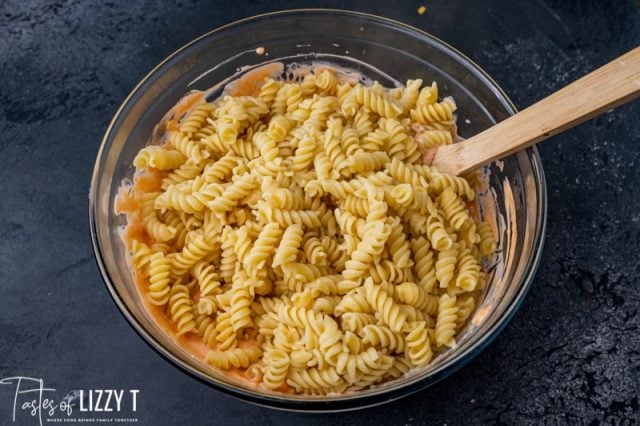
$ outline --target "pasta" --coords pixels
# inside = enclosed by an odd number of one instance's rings
[[[288,353],[281,349],[272,349],[264,354],[265,367],[263,373],[263,382],[267,388],[274,390],[283,385],[286,379],[290,363],[290,358]]]
[[[162,308],[165,316],[174,326],[177,339],[197,339],[208,350],[203,360],[215,369],[233,370],[268,392],[296,392],[316,395],[362,389],[428,365],[438,353],[455,344],[456,333],[471,319],[488,278],[486,268],[498,244],[491,224],[478,218],[476,183],[461,177],[449,176],[419,162],[426,149],[455,142],[455,102],[450,98],[438,99],[437,85],[422,87],[422,80],[408,80],[406,86],[389,90],[378,84],[352,83],[340,70],[321,66],[296,74],[299,78],[270,77],[258,82],[256,93],[225,94],[211,103],[203,97],[168,125],[160,144],[142,148],[133,161],[138,174],[158,178],[149,188],[135,187],[126,194],[136,200],[136,210],[126,212],[129,225],[136,229],[130,242],[131,263],[147,301]]]
[[[133,163],[136,168],[140,168],[151,167],[160,170],[170,170],[178,168],[185,163],[186,158],[180,151],[169,149],[164,149],[158,146],[149,146],[142,149],[136,156]]]

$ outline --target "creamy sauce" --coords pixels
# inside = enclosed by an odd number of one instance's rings
[[[231,96],[258,96],[260,89],[260,83],[266,78],[278,76],[284,72],[284,64],[277,62],[261,66],[245,73],[242,77],[228,84],[225,88],[225,93]]]

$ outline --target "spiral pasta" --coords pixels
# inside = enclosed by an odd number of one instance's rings
[[[215,106],[206,102],[204,102],[199,105],[195,107],[192,111],[187,114],[180,127],[180,132],[186,134],[194,134],[204,126],[208,118],[213,116],[213,113],[215,109]]]
[[[438,103],[423,105],[410,111],[410,114],[412,121],[423,124],[436,124],[440,123],[444,125],[453,125],[453,113],[456,109],[456,105],[451,98],[448,98],[443,101]]]
[[[357,153],[350,157],[348,161],[349,166],[348,167],[351,172],[356,173],[366,173],[382,169],[389,161],[389,156],[384,152],[375,152],[367,153],[361,152],[363,153]]]
[[[325,70],[316,77],[315,83],[319,90],[329,95],[335,94],[337,88],[338,80],[335,74],[329,70]]]
[[[170,187],[178,184],[195,178],[200,175],[203,168],[202,164],[198,164],[187,162],[179,167],[171,171],[162,181],[161,188],[166,191]]]
[[[191,160],[195,163],[199,163],[203,160],[208,158],[210,154],[198,143],[192,140],[187,136],[179,132],[171,132],[168,137],[170,144],[187,158]]]
[[[450,282],[454,281],[455,275],[455,271],[457,260],[458,250],[455,244],[449,249],[440,251],[435,265],[435,274],[441,288],[447,288]]]
[[[474,291],[478,284],[480,271],[481,268],[476,259],[471,253],[470,248],[465,248],[460,251],[457,266],[458,273],[455,283],[456,287],[460,288],[468,292]]]
[[[263,354],[260,348],[254,346],[250,346],[245,348],[237,348],[224,351],[214,350],[209,351],[206,356],[206,362],[217,368],[224,369],[228,369],[232,367],[239,368],[246,368],[258,359]]]
[[[385,324],[387,324],[392,331],[400,331],[403,327],[406,320],[406,314],[400,310],[399,306],[389,297],[388,293],[379,286],[374,285],[372,280],[368,279],[364,285],[366,301],[382,316],[382,318]]]
[[[217,306],[215,296],[221,292],[221,285],[214,267],[205,261],[200,261],[193,267],[192,275],[197,279],[199,287],[199,301],[197,309],[199,314],[213,315],[217,310]]]
[[[420,367],[428,364],[433,356],[429,334],[424,321],[417,321],[408,324],[408,333],[406,337],[407,352],[409,359],[414,366]]]
[[[274,268],[288,263],[292,263],[296,261],[298,250],[302,242],[304,230],[300,224],[292,224],[285,229],[279,245],[276,250],[272,264]]]
[[[168,303],[168,310],[172,320],[176,325],[178,335],[185,334],[193,330],[196,326],[193,313],[193,305],[188,288],[184,285],[176,283],[170,289]]]
[[[460,230],[471,225],[472,222],[467,210],[462,200],[455,193],[451,187],[447,187],[443,191],[437,198],[437,203],[442,210],[449,224],[456,230]]]
[[[320,241],[317,237],[311,237],[305,242],[304,246],[304,250],[305,256],[308,262],[312,264],[322,266],[327,264],[327,260],[328,256],[326,251],[324,247]]]
[[[429,130],[416,135],[416,142],[424,149],[429,149],[453,143],[453,138],[451,132],[447,130]]]
[[[126,205],[131,263],[149,302],[162,308],[157,311],[173,325],[171,332],[209,351],[201,358],[214,368],[225,370],[266,390],[317,395],[361,389],[429,365],[436,353],[454,345],[456,334],[466,325],[491,277],[482,267],[490,264],[497,243],[491,223],[480,221],[475,189],[482,188],[482,173],[469,177],[449,176],[419,162],[423,154],[433,146],[454,143],[456,103],[450,98],[439,99],[436,84],[424,87],[421,80],[408,80],[405,87],[387,89],[377,82],[370,85],[356,83],[339,69],[319,66],[313,70],[295,69],[230,89],[210,103],[199,97],[189,110],[171,113],[159,144],[141,149],[134,160],[137,174],[134,187],[117,195],[131,199]]]
[[[318,145],[317,140],[313,133],[309,134],[308,133],[301,136],[296,149],[291,161],[291,169],[295,172],[299,172],[308,168],[310,164],[312,164],[316,149]]]
[[[139,151],[139,152],[134,159],[133,163],[136,168],[144,168],[148,167],[155,168],[159,170],[171,170],[179,167],[186,162],[186,157],[180,152],[176,150],[170,150],[157,146],[148,146]]]
[[[258,96],[268,107],[274,101],[279,90],[282,85],[282,83],[276,80],[269,78],[267,78],[262,85]]]
[[[155,200],[159,194],[157,193],[147,193],[142,198],[141,209],[143,217],[143,222],[147,228],[147,232],[157,241],[164,242],[171,240],[175,236],[177,231],[175,227],[166,224],[160,221],[154,206]]]
[[[362,105],[367,107],[373,112],[378,114],[383,117],[396,117],[403,112],[403,107],[390,99],[384,94],[380,94],[375,92],[370,88],[361,85],[357,85],[352,89],[352,93],[348,97],[354,98],[350,101],[355,105]],[[356,111],[346,99],[343,105],[343,113],[349,117],[355,115]]]
[[[436,286],[437,280],[434,267],[434,255],[429,242],[426,238],[422,237],[411,240],[411,245],[415,262],[415,271],[419,286],[428,293],[432,293]]]
[[[450,347],[454,345],[455,341],[454,337],[456,325],[458,308],[456,306],[456,296],[451,297],[445,293],[439,299],[438,313],[435,330],[435,342],[437,346],[446,346]]]
[[[391,230],[388,239],[388,244],[392,254],[393,262],[398,268],[410,267],[414,264],[410,257],[411,251],[409,243],[406,238],[400,219],[394,216],[389,222]]]
[[[268,258],[272,255],[278,244],[282,234],[282,231],[277,223],[268,223],[261,230],[251,250],[243,260],[243,264],[246,270],[250,272],[253,279],[257,278],[258,271],[266,265]]]
[[[222,195],[214,200],[209,204],[210,209],[217,214],[221,215],[222,214],[231,211],[241,199],[249,195],[252,190],[256,187],[257,183],[253,175],[245,175],[238,179],[228,187],[227,187]]]
[[[237,344],[237,334],[234,329],[231,317],[232,313],[228,310],[218,315],[217,320],[216,329],[215,327],[216,334],[215,338],[217,342],[218,349],[223,350],[227,350],[236,346]],[[226,304],[218,302],[221,306]]]
[[[402,302],[410,305],[430,315],[436,315],[438,308],[438,298],[428,293],[423,289],[414,283],[410,282],[406,282],[399,285],[396,290],[398,295],[398,299]]]
[[[177,253],[172,262],[172,274],[176,276],[185,275],[198,261],[211,254],[216,250],[216,244],[208,240],[202,232],[193,231],[191,239],[186,242],[185,246],[181,252]]]
[[[367,325],[362,328],[358,332],[364,344],[378,345],[383,348],[387,348],[389,351],[401,353],[404,352],[405,341],[404,337],[401,333],[392,331],[392,330],[384,326],[378,325]]]
[[[281,349],[273,349],[266,352],[265,353],[263,358],[265,362],[266,366],[263,373],[264,375],[262,381],[267,388],[274,390],[279,388],[285,383],[290,364],[290,358],[288,354]]]
[[[295,389],[299,392],[303,392],[313,390],[318,390],[341,391],[345,389],[339,386],[344,382],[333,366],[328,368],[324,369],[313,368],[294,370],[289,373],[286,382],[287,384]]]
[[[152,303],[159,305],[163,305],[168,302],[170,290],[170,278],[171,262],[161,252],[157,252],[150,257],[149,262],[149,289]]]
[[[466,179],[460,177],[452,176],[440,173],[433,173],[432,179],[429,184],[429,189],[437,194],[441,194],[446,188],[450,188],[457,195],[466,197],[468,200],[472,201],[475,197],[475,193],[471,188]]]

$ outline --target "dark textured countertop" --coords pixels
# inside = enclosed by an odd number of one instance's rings
[[[640,420],[640,149],[640,102],[624,106],[549,141],[540,148],[548,183],[549,209],[545,251],[534,284],[520,311],[493,344],[465,368],[433,387],[393,403],[353,413],[314,415],[285,413],[258,407],[222,395],[171,366],[141,340],[126,322],[108,296],[93,258],[88,226],[88,190],[91,171],[103,132],[123,98],[152,67],[180,46],[214,27],[251,15],[285,8],[319,6],[360,10],[395,18],[430,32],[453,44],[486,69],[522,108],[640,43],[640,14],[638,1],[490,0],[481,1],[427,0],[425,15],[415,13],[420,1],[384,2],[382,6],[352,1],[301,2],[297,1],[140,2],[38,1],[6,0],[0,3],[0,302],[0,376],[43,377],[46,385],[64,393],[70,389],[140,389],[136,416],[141,424],[354,424],[455,424],[483,422],[573,424]],[[0,386],[0,424],[11,424],[12,386]],[[37,424],[37,420],[18,413],[19,424]]]

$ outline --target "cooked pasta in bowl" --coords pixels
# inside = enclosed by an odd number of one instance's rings
[[[535,148],[518,154],[490,167],[460,177],[447,175],[421,163],[426,151],[470,135],[515,112],[505,95],[479,68],[449,46],[418,30],[381,18],[343,11],[305,10],[258,16],[209,33],[172,55],[135,88],[110,125],[98,157],[92,183],[91,224],[97,260],[113,298],[131,324],[155,349],[195,376],[228,393],[263,405],[298,410],[338,410],[356,408],[391,400],[436,382],[468,361],[492,339],[514,313],[531,282],[541,247],[546,213],[544,177]]]

